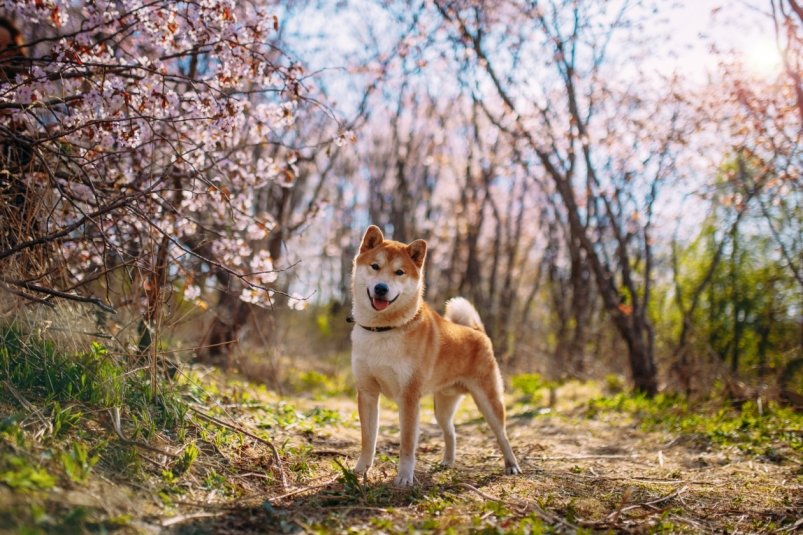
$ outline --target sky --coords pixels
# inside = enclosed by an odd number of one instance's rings
[[[758,74],[771,74],[780,70],[780,57],[775,43],[772,22],[768,15],[771,9],[770,0],[751,0],[726,2],[721,0],[685,0],[681,2],[667,2],[666,14],[674,51],[677,55],[677,64],[693,75],[703,77],[717,65],[718,57],[709,50],[712,44],[721,51],[733,50],[743,54],[746,64]]]
[[[771,0],[654,0],[659,10],[657,16],[650,18],[653,28],[647,27],[645,31],[660,35],[670,35],[666,46],[662,46],[641,66],[665,74],[678,70],[703,83],[709,74],[715,70],[719,57],[711,51],[712,45],[721,52],[736,51],[743,54],[745,63],[759,74],[772,75],[780,70],[780,58],[774,40],[774,34],[770,16]],[[343,117],[349,116],[358,102],[350,102],[350,96],[359,93],[359,87],[352,86],[348,76],[342,76],[342,68],[353,68],[355,60],[373,54],[371,42],[379,41],[378,49],[389,50],[395,42],[394,31],[384,32],[383,27],[400,30],[399,26],[387,17],[379,2],[372,0],[350,0],[341,3],[346,7],[340,10],[325,9],[326,2],[321,3],[311,2],[300,10],[297,4],[293,15],[285,19],[287,34],[298,36],[291,51],[300,54],[310,71],[324,69],[330,96],[338,103]],[[379,28],[378,34],[371,34],[369,27]]]

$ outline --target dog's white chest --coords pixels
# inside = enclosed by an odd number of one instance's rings
[[[409,382],[413,373],[413,367],[411,357],[406,350],[403,335],[399,333],[376,333],[357,327],[352,334],[353,349],[352,354],[352,362],[353,370],[358,389],[363,385],[368,386],[375,381],[379,384],[381,393],[394,401],[398,401],[400,393]]]

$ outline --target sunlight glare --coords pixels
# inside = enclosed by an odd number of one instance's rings
[[[768,40],[762,40],[754,43],[747,48],[745,55],[746,63],[749,68],[759,75],[769,75],[777,73],[782,69],[782,58],[775,42]]]

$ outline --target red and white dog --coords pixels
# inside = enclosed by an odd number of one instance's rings
[[[505,431],[505,411],[502,379],[494,356],[491,342],[474,307],[464,298],[451,299],[446,305],[445,319],[423,301],[423,270],[427,246],[425,241],[417,240],[409,244],[385,240],[378,226],[370,226],[364,236],[353,266],[352,282],[354,323],[352,363],[357,392],[362,441],[361,454],[354,471],[361,473],[370,469],[374,459],[378,429],[379,395],[382,394],[398,403],[400,420],[400,457],[395,485],[410,486],[414,484],[415,457],[419,432],[419,406],[421,396],[433,393],[436,418],[444,434],[445,446],[442,465],[453,466],[455,458],[455,430],[452,420],[463,395],[469,392],[495,434],[504,457],[506,474],[521,473]]]

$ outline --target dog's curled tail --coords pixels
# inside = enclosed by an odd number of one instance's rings
[[[467,299],[460,297],[455,297],[446,302],[445,319],[453,323],[469,327],[484,333],[485,331],[484,326],[478,313],[474,307]]]

